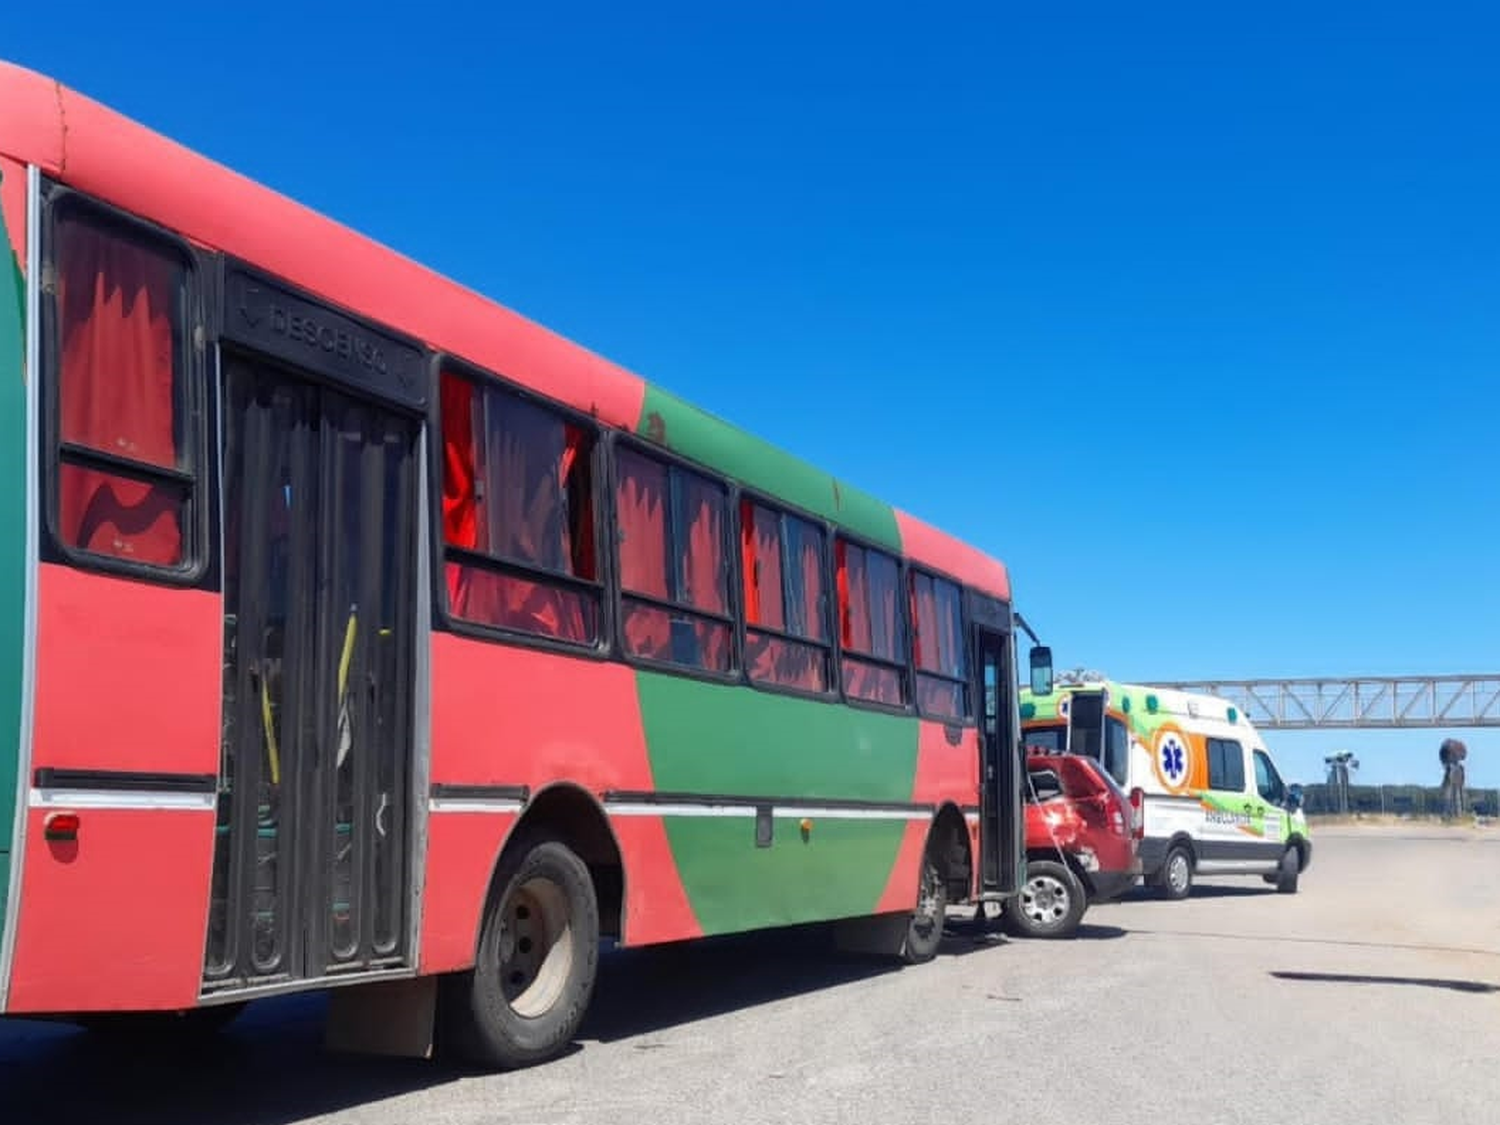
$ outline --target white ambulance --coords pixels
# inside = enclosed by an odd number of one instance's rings
[[[1286,784],[1255,727],[1225,699],[1091,677],[1051,683],[1046,675],[1018,696],[1023,744],[1078,753],[1096,758],[1144,810],[1144,837],[1138,846],[1145,882],[1173,900],[1189,896],[1195,875],[1259,875],[1283,893],[1296,893],[1300,873],[1311,863],[1311,840],[1298,786]]]

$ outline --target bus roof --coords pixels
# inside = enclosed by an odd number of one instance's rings
[[[730,424],[507,308],[35,72],[0,60],[0,153],[127,211],[147,217],[196,244],[242,258],[329,301],[417,338],[433,350],[452,355],[675,451],[765,494],[828,519],[852,532],[1000,598],[1009,598],[1009,578],[1003,563]],[[7,226],[24,231],[22,198],[14,184],[0,189]]]

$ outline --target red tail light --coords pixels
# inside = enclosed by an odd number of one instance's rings
[[[1138,786],[1130,791],[1130,803],[1132,811],[1132,834],[1135,839],[1139,840],[1144,837],[1144,790]]]
[[[1130,831],[1127,826],[1124,806],[1116,789],[1109,785],[1098,796],[1103,807],[1104,826],[1110,831],[1121,836],[1128,835]]]

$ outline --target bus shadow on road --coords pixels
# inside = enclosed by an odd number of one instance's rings
[[[6,1125],[55,1125],[62,1120],[102,1125],[283,1125],[421,1093],[474,1075],[475,1071],[443,1061],[344,1055],[327,1051],[323,1039],[327,997],[311,994],[258,1001],[224,1032],[180,1047],[91,1034],[67,1025],[0,1019],[0,1120]],[[594,1001],[570,1053],[588,1050],[590,1044],[626,1040],[706,1018],[903,971],[893,959],[840,952],[822,927],[757,932],[668,945],[603,951]],[[961,956],[1009,944],[1002,935],[951,926],[945,932],[938,958]]]
[[[586,1041],[613,1042],[736,1011],[902,971],[902,966],[892,957],[844,952],[836,948],[827,927],[812,926],[753,932],[635,949],[612,950],[603,956],[597,990],[579,1037]],[[936,956],[940,959],[969,956],[1009,944],[1011,939],[993,930],[981,931],[962,919],[949,920]],[[1093,927],[1099,937],[1112,927]]]
[[[747,933],[632,949],[617,949],[604,954],[595,996],[579,1035],[583,1041],[613,1042],[809,993],[880,977],[901,969],[892,959],[839,952],[823,927]],[[946,931],[938,957],[967,952],[972,943],[967,936]]]
[[[283,1125],[421,1091],[456,1080],[461,1071],[430,1061],[337,1055],[323,1047],[324,998],[315,995],[257,1002],[224,1033],[179,1047],[89,1034],[71,1027],[0,1020],[0,1119],[8,1125],[54,1125],[61,1120],[103,1125]]]

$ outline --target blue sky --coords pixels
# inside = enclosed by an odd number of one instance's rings
[[[130,10],[79,0],[66,11],[34,5],[8,15],[3,50],[208,155],[340,219],[1006,559],[1021,607],[1066,665],[1098,668],[1125,679],[1500,671],[1500,314],[1500,84],[1493,5],[1278,4],[860,5],[426,5],[387,21],[363,6],[227,7],[165,3]],[[1326,751],[1356,749],[1367,781],[1436,780],[1438,732],[1273,734],[1286,774],[1316,781]],[[1500,730],[1466,732],[1473,783],[1500,786]]]

